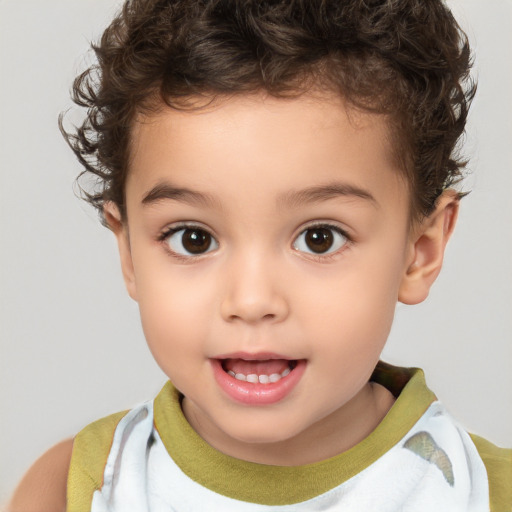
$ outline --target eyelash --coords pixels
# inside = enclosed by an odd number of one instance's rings
[[[304,251],[296,250],[308,258],[320,262],[328,262],[334,260],[340,253],[344,251],[346,247],[353,243],[353,239],[346,231],[335,225],[323,222],[317,222],[306,226],[293,238],[293,243],[304,233],[309,230],[317,228],[322,228],[334,231],[347,240],[341,248],[330,253],[321,254],[305,253]],[[163,243],[172,235],[184,229],[199,230],[206,232],[218,243],[216,239],[211,233],[209,229],[198,224],[184,223],[167,228],[158,235],[157,241]],[[188,256],[180,254],[170,249],[169,245],[165,243],[165,248],[169,255],[178,260],[185,263],[189,263],[208,254],[210,251],[203,253]]]
[[[164,244],[165,249],[171,257],[181,262],[185,263],[189,263],[200,258],[205,255],[209,252],[201,254],[186,256],[173,251],[165,241],[171,236],[176,233],[184,229],[199,230],[203,231],[207,233],[216,241],[216,238],[211,234],[209,229],[203,226],[197,224],[189,223],[183,223],[170,227],[166,228],[161,232],[157,238],[157,241]]]

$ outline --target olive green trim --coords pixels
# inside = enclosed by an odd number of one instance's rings
[[[109,416],[92,423],[79,432],[74,439],[73,448],[67,484],[67,512],[90,512],[93,495],[95,491],[101,489],[103,482],[104,469],[112,446],[114,433],[120,420],[126,415],[128,411],[124,411]]]
[[[487,471],[489,483],[489,492],[491,512],[512,512],[512,449],[501,448],[478,436],[471,434],[470,435],[483,461]]]
[[[154,412],[155,426],[169,454],[184,473],[201,485],[215,492],[238,500],[268,505],[282,505],[302,502],[328,491],[354,476],[378,459],[405,436],[436,398],[426,386],[423,373],[420,369],[395,369],[387,365],[379,365],[371,380],[378,382],[381,375],[388,376],[393,373],[401,375],[407,374],[408,381],[392,408],[373,432],[361,442],[347,451],[327,460],[302,466],[270,466],[243,461],[223,454],[206,443],[190,426],[181,411],[179,394],[169,381],[155,399]]]

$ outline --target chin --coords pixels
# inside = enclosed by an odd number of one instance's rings
[[[245,444],[258,444],[262,445],[280,443],[290,440],[300,434],[301,431],[288,425],[281,424],[275,420],[271,422],[260,422],[252,421],[248,424],[240,424],[234,429],[232,424],[224,430],[226,435],[239,442]]]

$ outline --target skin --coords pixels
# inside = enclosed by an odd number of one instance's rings
[[[179,112],[166,109],[152,118],[141,118],[134,131],[131,167],[126,186],[127,222],[123,223],[114,205],[107,206],[107,218],[118,239],[128,293],[138,302],[146,339],[158,364],[184,395],[184,414],[195,429],[210,445],[234,457],[267,464],[294,465],[314,462],[344,451],[363,439],[376,427],[393,402],[389,392],[368,382],[389,334],[397,300],[413,303],[423,299],[427,290],[410,289],[412,270],[421,263],[416,252],[418,232],[410,227],[409,192],[396,166],[388,140],[385,117],[348,111],[341,99],[307,94],[292,100],[276,99],[260,94],[221,100],[199,112]],[[306,362],[306,369],[300,381],[284,399],[271,405],[248,406],[232,399],[215,383],[210,360],[241,351],[251,355],[268,351]],[[348,234],[334,252],[312,255],[302,243],[305,231],[313,223],[329,223]],[[198,256],[185,253],[179,237],[165,238],[161,235],[184,222],[199,226],[215,239],[208,251]],[[344,188],[345,192],[305,201],[298,191],[334,184]],[[164,186],[191,190],[208,199],[200,200],[155,193]],[[296,193],[294,202],[283,199]]]
[[[32,466],[19,484],[6,508],[6,512],[64,512],[66,508],[66,484],[73,443],[73,439],[67,439],[52,447],[39,458]]]
[[[270,98],[262,93],[217,100],[207,108],[190,113],[165,108],[150,117],[140,117],[134,125],[130,169],[126,185],[127,219],[122,219],[116,204],[105,205],[105,216],[118,241],[124,278],[130,296],[138,302],[146,340],[158,364],[184,395],[183,410],[190,424],[210,445],[233,457],[266,464],[297,465],[319,461],[350,449],[375,429],[395,400],[385,388],[368,382],[389,334],[397,301],[413,305],[425,299],[441,267],[445,246],[455,224],[459,202],[452,191],[442,195],[434,212],[421,222],[411,223],[409,191],[392,156],[385,117],[348,110],[341,98],[310,93],[288,100]],[[216,384],[210,360],[241,351],[247,354],[269,352],[305,362],[304,374],[284,398],[272,404],[247,405],[233,399]],[[181,233],[166,236],[170,228],[178,229],[184,222],[197,226],[213,237],[205,253],[190,254],[183,248]],[[330,231],[336,243],[325,253],[314,253],[304,240],[312,224],[329,225],[341,230],[346,236]],[[47,466],[68,468],[70,453],[59,457],[46,454],[42,459]],[[297,192],[334,184],[337,192],[306,197]],[[29,473],[22,484],[26,497],[40,482]],[[16,493],[9,510],[29,510],[20,506],[21,493]],[[54,494],[64,500],[62,481]],[[187,189],[195,194],[176,194],[176,189]],[[53,510],[39,501],[37,510]]]

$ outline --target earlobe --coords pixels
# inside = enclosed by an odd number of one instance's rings
[[[446,245],[455,227],[459,206],[459,199],[457,193],[449,189],[442,194],[433,213],[423,220],[414,231],[412,235],[404,275],[399,290],[398,301],[407,304],[418,304],[426,299],[432,285],[439,274],[442,266]]]
[[[103,207],[104,217],[110,230],[113,232],[117,240],[120,257],[121,266],[126,288],[130,296],[133,300],[137,301],[135,277],[131,253],[129,237],[126,223],[122,220],[119,208],[114,202],[106,202]]]

